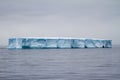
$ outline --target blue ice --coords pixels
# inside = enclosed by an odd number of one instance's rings
[[[96,39],[91,39],[75,38],[10,38],[9,41],[8,48],[11,49],[32,49],[36,48],[34,49],[41,48],[39,49],[46,48],[111,48],[112,46],[112,40]]]

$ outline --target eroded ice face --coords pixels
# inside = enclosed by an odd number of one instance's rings
[[[92,39],[75,38],[77,39],[74,38],[73,39],[71,38],[67,38],[69,39],[65,38],[61,39],[63,38],[55,38],[57,39],[53,38],[11,38],[10,37],[9,42],[8,48],[12,49],[13,47],[13,49],[17,48],[20,49],[18,48],[22,49],[23,47],[23,49],[27,48],[27,49],[31,48],[29,49],[36,48],[108,48],[112,47],[112,41],[110,40],[106,40]]]

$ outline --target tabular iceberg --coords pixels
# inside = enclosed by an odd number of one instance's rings
[[[112,46],[112,40],[95,39],[91,39],[75,38],[49,38],[51,37],[46,38],[36,37],[38,38],[34,37],[36,38],[10,38],[9,41],[8,48],[11,49],[37,49],[41,48],[39,49],[46,48],[111,48]]]

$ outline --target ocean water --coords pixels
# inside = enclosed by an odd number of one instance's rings
[[[120,46],[116,46],[112,48],[104,48],[86,49],[34,49],[16,50],[10,50],[3,48],[0,49],[0,80],[120,80]]]

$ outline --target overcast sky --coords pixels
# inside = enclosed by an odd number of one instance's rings
[[[100,38],[109,39],[113,40],[113,44],[120,44],[120,0],[0,0],[0,44],[3,45],[7,45],[7,42],[8,38],[13,37],[71,37],[90,38]]]

